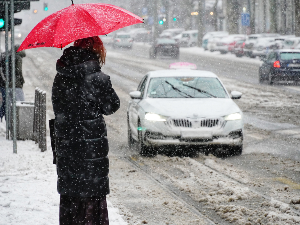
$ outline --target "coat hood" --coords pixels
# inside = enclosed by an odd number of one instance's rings
[[[83,77],[88,74],[90,74],[101,71],[101,67],[99,61],[99,57],[94,53],[88,50],[77,47],[72,46],[64,50],[63,54],[59,60],[57,61],[56,68],[57,72],[62,75],[65,76],[72,78]]]

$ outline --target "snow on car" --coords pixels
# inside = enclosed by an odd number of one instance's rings
[[[205,71],[186,69],[171,69],[169,70],[161,70],[148,72],[142,79],[136,91],[130,92],[129,94],[131,98],[127,111],[128,131],[128,141],[129,147],[137,141],[139,150],[142,155],[155,154],[161,147],[168,146],[191,146],[204,148],[205,152],[213,151],[221,149],[230,155],[233,154],[241,154],[243,147],[243,116],[242,112],[232,99],[241,99],[242,93],[235,91],[231,91],[231,97],[215,73]]]

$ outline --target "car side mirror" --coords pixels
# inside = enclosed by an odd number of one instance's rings
[[[141,92],[139,91],[132,91],[134,92],[130,92],[129,94],[132,99],[141,99]]]
[[[231,98],[234,99],[240,99],[242,97],[242,93],[237,91],[232,91],[231,94]]]

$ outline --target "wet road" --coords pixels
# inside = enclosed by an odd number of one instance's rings
[[[299,114],[298,87],[291,88],[281,85],[271,86],[258,84],[257,73],[258,64],[239,63],[241,68],[237,69],[225,59],[221,61],[215,57],[196,57],[189,54],[182,53],[179,61],[187,61],[196,63],[199,69],[205,69],[215,72],[221,79],[228,90],[236,90],[244,93],[242,100],[235,101],[245,113],[245,147],[242,155],[223,159],[211,155],[205,156],[200,153],[190,157],[184,157],[176,154],[172,157],[161,154],[154,158],[147,158],[139,156],[136,146],[130,149],[127,146],[126,112],[129,99],[129,92],[135,90],[142,77],[150,70],[166,69],[174,60],[167,58],[160,58],[152,61],[148,57],[147,46],[135,45],[132,51],[108,48],[107,62],[102,71],[111,76],[113,85],[121,100],[121,109],[115,114],[106,118],[110,143],[110,159],[111,193],[109,197],[119,208],[129,224],[260,224],[273,224],[277,223],[296,224],[299,220],[300,209],[298,201],[300,194],[300,154],[299,150],[300,142],[300,131],[298,119],[295,115]],[[56,73],[55,68],[55,62],[62,54],[61,50],[48,48],[28,50],[23,69],[26,82],[24,88],[27,101],[34,98],[34,87],[39,87],[47,92],[47,108],[48,118],[53,118],[50,94],[53,80]],[[277,216],[273,218],[270,212],[274,212]]]

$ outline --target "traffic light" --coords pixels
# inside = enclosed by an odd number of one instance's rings
[[[173,21],[177,21],[177,18],[175,17],[174,16]]]
[[[163,20],[159,20],[159,24],[162,25],[163,25],[164,21]]]
[[[48,4],[46,3],[44,3],[44,11],[48,11]]]
[[[0,29],[3,28],[4,28],[5,24],[5,20],[2,18],[0,18]]]
[[[0,31],[5,31],[5,19],[1,18],[0,19]],[[14,26],[22,24],[22,19],[14,18]],[[11,26],[9,22],[8,24],[8,31],[9,31],[11,30]]]

